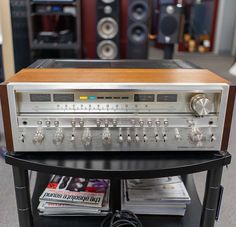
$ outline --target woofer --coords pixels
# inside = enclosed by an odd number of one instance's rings
[[[148,5],[146,1],[133,1],[131,5],[130,3],[129,10],[129,16],[131,20],[136,21],[146,21],[148,18]]]
[[[134,24],[133,24],[129,27],[128,32],[128,37],[131,42],[139,43],[143,43],[146,42],[146,41],[148,37],[148,32],[147,28],[144,24],[136,23]]]
[[[115,37],[118,33],[118,29],[119,30],[117,22],[112,18],[108,17],[105,17],[98,22],[97,29],[99,36],[104,39],[111,39]]]
[[[105,40],[101,42],[100,42],[97,48],[97,54],[100,59],[109,60],[115,59],[116,58],[118,54],[118,50],[117,46],[113,41],[109,40]]]

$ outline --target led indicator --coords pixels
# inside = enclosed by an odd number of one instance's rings
[[[98,98],[95,96],[89,96],[89,100],[96,100]]]
[[[88,96],[80,96],[80,100],[88,100]]]

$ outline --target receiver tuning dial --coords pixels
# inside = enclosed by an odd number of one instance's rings
[[[213,109],[213,105],[212,101],[207,98],[205,94],[199,94],[194,96],[193,96],[190,101],[190,106],[191,110],[195,112],[198,116],[205,116],[209,114],[212,110]]]

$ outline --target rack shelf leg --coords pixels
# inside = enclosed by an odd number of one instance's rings
[[[113,179],[111,180],[110,195],[110,207],[112,212],[115,212],[117,210],[121,210],[121,180],[119,179]]]
[[[33,219],[31,209],[29,186],[28,171],[24,169],[23,169],[13,166],[13,173],[15,189],[17,206],[18,212],[19,226],[22,227],[33,227]]]
[[[220,193],[221,181],[223,169],[223,167],[219,167],[208,171],[207,174],[206,185],[204,199],[203,203],[201,220],[200,227],[214,227],[216,218],[216,215],[219,197]]]

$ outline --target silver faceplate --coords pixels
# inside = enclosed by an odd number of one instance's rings
[[[119,84],[107,83],[103,84],[79,83],[8,83],[8,92],[14,147],[14,152],[31,151],[130,151],[189,150],[219,150],[221,146],[227,99],[229,86],[225,84]],[[197,117],[190,107],[190,99],[197,94],[205,94],[214,105],[209,115],[202,117]],[[39,102],[31,101],[30,94],[46,94],[50,95],[50,100]],[[74,94],[74,100],[54,101],[53,94]],[[135,95],[154,95],[154,101],[149,100],[138,102],[133,99]],[[157,100],[157,95],[167,95],[167,100]],[[60,141],[55,143],[55,137]],[[176,96],[176,100],[171,99]]]

